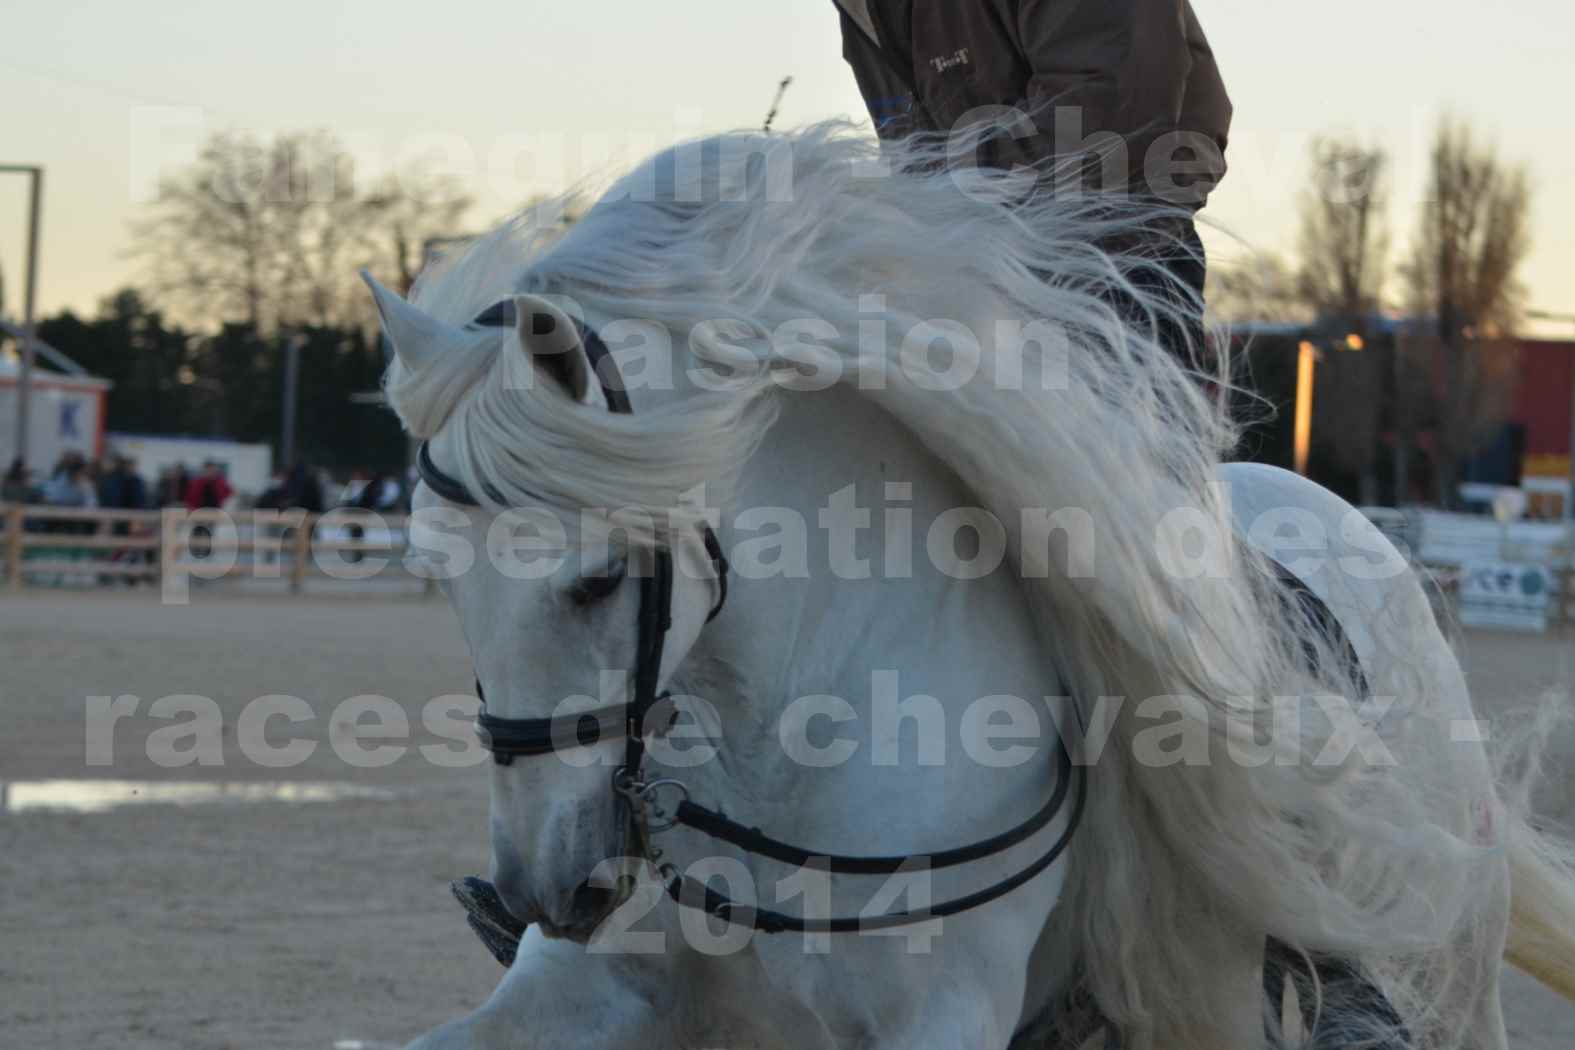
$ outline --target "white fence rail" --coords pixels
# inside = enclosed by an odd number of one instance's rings
[[[167,589],[176,578],[216,579],[230,577],[286,581],[291,591],[300,592],[309,577],[361,580],[388,572],[415,580],[406,570],[407,518],[342,507],[321,515],[298,511],[238,511],[169,509],[157,511],[87,509],[0,503],[0,546],[6,583],[12,588],[78,582],[90,584],[107,580],[154,581]],[[375,572],[345,569],[363,563]],[[431,581],[424,579],[421,591],[430,590]]]
[[[345,508],[314,516],[303,512],[198,510],[129,511],[0,504],[0,554],[6,583],[13,588],[75,581],[89,585],[107,580],[149,580],[167,588],[172,581],[232,577],[279,581],[299,593],[309,579],[328,577],[352,580],[391,576],[415,583],[406,566],[407,518]],[[1575,621],[1571,528],[1563,522],[1520,521],[1503,524],[1492,518],[1419,509],[1366,508],[1364,512],[1414,561],[1430,571],[1440,597],[1451,602],[1466,625],[1544,631]],[[420,580],[420,593],[431,590],[431,580]],[[364,558],[376,573],[357,570]]]

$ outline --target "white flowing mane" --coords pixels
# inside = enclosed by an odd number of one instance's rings
[[[593,319],[650,318],[689,343],[696,357],[739,377],[726,391],[697,392],[628,417],[584,409],[550,384],[529,382],[530,361],[479,344],[443,354],[414,375],[395,362],[386,378],[390,399],[413,435],[452,434],[458,474],[475,493],[490,485],[507,501],[546,500],[563,508],[638,506],[666,518],[696,484],[722,500],[769,429],[783,398],[816,395],[785,390],[772,373],[834,361],[844,383],[891,413],[1006,526],[1036,608],[1047,655],[1092,719],[1096,697],[1195,696],[1183,717],[1217,741],[1262,737],[1273,713],[1314,692],[1356,697],[1361,690],[1320,635],[1273,587],[1271,569],[1230,537],[1228,496],[1215,486],[1215,470],[1238,436],[1221,403],[1153,337],[1155,321],[1192,310],[1144,295],[1131,280],[1154,259],[1104,250],[1164,215],[1090,196],[1026,195],[1023,177],[991,172],[946,173],[937,144],[881,145],[839,123],[789,133],[724,135],[663,153],[628,176],[566,233],[557,222],[561,203],[527,211],[422,278],[413,299],[428,314],[461,325],[510,293],[564,295]],[[1244,928],[1310,952],[1337,952],[1382,978],[1420,1045],[1450,1044],[1441,1002],[1452,976],[1409,957],[1473,932],[1472,875],[1492,854],[1432,817],[1427,793],[1353,756],[1333,769],[1299,762],[1144,765],[1133,756],[1134,720],[1121,716],[1090,778],[1089,807],[1054,924],[1077,944],[1083,978],[1100,1010],[1129,1032],[1150,1031],[1154,1017],[1189,1017],[1212,945]],[[932,317],[1050,319],[1064,339],[1018,343],[1025,382],[990,381],[1004,348],[987,339],[975,381],[945,384],[924,356],[903,352],[900,336]],[[1098,537],[1094,575],[1073,574],[1044,538],[1018,536],[1023,508],[1086,512]],[[1176,508],[1214,526],[1223,573],[1179,574],[1161,535]],[[1275,741],[1293,759],[1319,754],[1328,734],[1303,718],[1301,736]],[[1109,289],[1120,286],[1148,311],[1136,327],[1110,306]],[[818,318],[813,340],[771,337],[802,318]],[[1314,684],[1304,670],[1311,650],[1325,669]],[[1065,378],[1045,390],[1040,373],[1059,367]],[[883,320],[889,336],[873,342],[864,333]],[[880,367],[884,385],[858,383]],[[1390,966],[1409,963],[1403,987]]]

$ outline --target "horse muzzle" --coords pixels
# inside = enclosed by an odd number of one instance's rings
[[[536,921],[544,935],[550,938],[564,939],[580,944],[587,944],[604,919],[614,911],[626,896],[615,890],[592,886],[587,882],[580,885],[568,896],[564,907],[550,916],[543,913]]]
[[[498,896],[511,916],[523,924],[535,925],[549,938],[564,939],[583,944],[588,942],[601,922],[628,898],[629,888],[621,881],[617,888],[594,885],[587,879],[566,892],[553,893],[548,901],[526,887],[520,873],[510,872],[498,876],[495,886]]]

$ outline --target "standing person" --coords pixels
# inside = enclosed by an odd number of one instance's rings
[[[56,507],[88,510],[98,507],[97,493],[86,463],[79,454],[64,459],[55,473],[45,485],[42,494],[46,503]],[[49,530],[73,534],[85,535],[93,533],[97,526],[92,520],[67,519],[55,521]],[[80,556],[80,551],[74,553],[68,550],[65,555]]]
[[[283,511],[304,511],[313,516],[320,515],[324,509],[320,483],[312,470],[304,463],[298,462],[287,470],[282,469],[276,472],[269,488],[258,501],[257,507]],[[281,542],[288,529],[297,526],[269,525],[266,530],[272,540]],[[270,560],[283,559],[283,547],[275,547],[269,556]],[[308,520],[303,527],[315,531],[315,521]]]
[[[225,477],[221,466],[217,461],[209,460],[203,463],[201,473],[186,485],[184,503],[189,512],[210,509],[221,509],[234,493]],[[189,543],[193,556],[205,559],[212,553],[213,529],[208,523],[200,521],[191,526]]]
[[[43,488],[44,501],[53,506],[88,509],[98,506],[97,492],[89,476],[87,465],[80,457],[64,460]]]
[[[178,463],[172,467],[166,468],[160,472],[155,494],[156,506],[163,507],[179,506],[185,504],[190,481],[184,464]]]
[[[18,504],[35,503],[35,493],[30,481],[30,473],[20,457],[15,458],[4,476],[3,485],[0,489],[0,502]]]
[[[122,455],[114,458],[109,469],[101,479],[98,487],[99,505],[106,509],[129,510],[144,510],[148,504],[147,486],[130,458]],[[130,562],[138,564],[151,561],[151,552],[139,549],[125,548],[115,550],[111,556],[111,562]],[[145,524],[119,520],[112,523],[111,531],[114,536],[147,535]],[[125,578],[130,585],[135,586],[139,578],[132,576]],[[105,577],[102,582],[113,582],[113,578]]]
[[[324,510],[324,503],[321,480],[316,471],[303,462],[297,462],[290,470],[283,482],[281,496],[281,507],[303,509],[313,514],[321,514]]]
[[[42,488],[43,501],[50,506],[78,510],[91,510],[97,506],[96,488],[90,476],[86,462],[80,454],[69,453],[62,458],[53,474]],[[83,536],[92,534],[97,528],[96,522],[76,517],[46,519],[44,532]],[[75,561],[91,559],[93,552],[89,549],[57,545],[51,553],[58,559]],[[58,586],[76,578],[76,573],[54,575],[54,581]]]
[[[376,472],[369,479],[354,499],[354,505],[360,508],[379,511],[394,510],[398,508],[402,497],[398,475]]]
[[[285,499],[285,488],[287,477],[287,472],[281,469],[273,472],[269,484],[257,498],[255,505],[256,509],[263,510],[278,510],[286,506]]]
[[[187,485],[184,500],[187,510],[212,509],[222,508],[234,493],[224,474],[221,466],[217,461],[209,460],[204,462],[201,473]]]
[[[98,495],[100,507],[119,509],[144,509],[147,505],[147,491],[145,482],[136,471],[133,463],[127,456],[117,456],[110,463],[109,467],[100,478]]]
[[[48,481],[52,482],[58,479],[68,477],[74,471],[85,466],[85,460],[81,453],[73,451],[67,451],[62,454],[50,474]]]
[[[1141,290],[1160,294],[1188,307],[1201,305],[1205,273],[1204,253],[1192,217],[1226,172],[1224,154],[1233,110],[1209,44],[1188,0],[835,0],[841,16],[844,56],[851,66],[879,136],[893,139],[917,132],[951,133],[984,122],[1004,122],[1006,133],[984,142],[969,163],[1005,168],[1037,164],[1047,172],[1066,157],[1080,157],[1078,184],[1174,207],[1175,216],[1144,238],[1152,243],[1112,245],[1117,250],[1151,254],[1162,266],[1140,269],[1132,278]],[[1180,332],[1161,324],[1159,335],[1176,352],[1200,350],[1202,331]]]
[[[281,494],[281,508],[305,511],[310,516],[306,528],[315,531],[316,517],[325,511],[322,479],[318,471],[301,461],[297,461],[290,469],[284,481]]]
[[[341,498],[342,506],[375,511],[377,504],[377,494],[380,487],[382,475],[367,468],[358,468],[353,474],[350,482]],[[358,517],[350,520],[345,529],[352,542],[361,543],[365,537],[365,518]],[[363,555],[359,549],[346,552],[346,560],[353,564],[361,562]]]

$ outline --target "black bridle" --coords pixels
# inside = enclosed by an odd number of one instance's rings
[[[689,800],[687,787],[675,779],[643,779],[647,722],[654,708],[670,695],[659,692],[661,661],[672,617],[673,563],[669,549],[655,547],[651,572],[641,577],[635,664],[630,702],[558,718],[508,719],[489,715],[479,679],[476,687],[482,703],[474,724],[479,740],[498,765],[510,765],[516,757],[540,756],[624,738],[625,756],[613,776],[613,787],[628,809],[631,852],[653,864],[666,882],[667,893],[678,903],[763,932],[840,933],[882,929],[951,916],[1005,896],[1049,868],[1064,853],[1080,821],[1087,793],[1086,768],[1074,762],[1065,743],[1057,733],[1057,783],[1051,796],[1035,814],[1009,830],[966,846],[925,854],[886,856],[839,855],[790,845]],[[651,834],[682,825],[748,852],[787,864],[836,874],[890,875],[917,870],[946,868],[986,859],[1009,850],[1049,826],[1066,804],[1074,775],[1080,783],[1065,829],[1049,849],[1016,873],[980,891],[928,907],[868,917],[805,918],[741,904],[681,874],[651,842]],[[615,360],[595,331],[577,324],[582,345],[611,412],[633,412]],[[423,482],[442,499],[462,505],[481,506],[464,484],[437,468],[423,442],[416,461]],[[702,538],[720,589],[706,622],[720,614],[727,596],[728,563],[713,529],[702,525]],[[514,303],[504,300],[476,318],[476,326],[514,326]],[[680,800],[670,809],[660,798],[664,790],[677,791]],[[484,490],[492,503],[504,502],[490,486]]]

